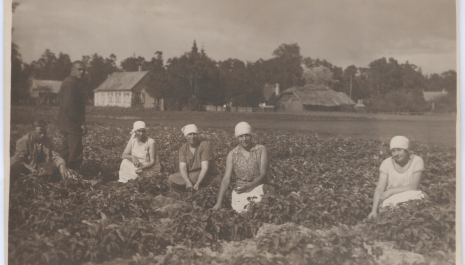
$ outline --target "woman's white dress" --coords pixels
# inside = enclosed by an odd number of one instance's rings
[[[425,170],[424,165],[423,159],[420,157],[413,154],[408,164],[406,165],[407,169],[403,173],[399,173],[394,166],[394,162],[391,156],[383,161],[380,167],[380,172],[387,174],[388,178],[388,184],[387,189],[395,188],[408,185],[413,181],[412,177],[414,173],[420,172]],[[424,199],[424,193],[419,190],[410,190],[408,191],[402,192],[391,196],[382,202],[381,207],[390,206],[394,206],[400,203],[405,202],[411,200]]]
[[[139,142],[136,137],[132,137],[128,142],[131,146],[131,155],[135,156],[141,164],[145,165],[150,162],[150,155],[149,153],[150,145],[156,143],[152,138],[148,138],[148,140],[144,143]],[[119,182],[125,183],[132,179],[136,179],[141,174],[137,174],[136,171],[137,168],[134,166],[133,162],[127,159],[123,159],[120,167],[119,176]],[[154,170],[149,170],[158,168],[159,173],[159,165],[155,164],[154,166],[149,169],[144,169],[143,173],[146,174]]]

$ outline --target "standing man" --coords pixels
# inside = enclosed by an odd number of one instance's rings
[[[83,159],[83,147],[82,138],[87,132],[87,128],[85,122],[85,91],[82,78],[83,78],[85,71],[85,64],[81,61],[75,61],[72,66],[71,73],[62,83],[60,91],[60,106],[58,120],[58,128],[61,132],[63,136],[63,141],[61,155],[66,161],[68,168],[76,170],[79,170]]]

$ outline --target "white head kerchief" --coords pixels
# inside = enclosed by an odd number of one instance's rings
[[[198,133],[198,129],[196,125],[192,124],[190,124],[185,126],[180,130],[183,132],[184,136],[186,136],[190,133]]]
[[[235,128],[235,137],[239,137],[241,135],[248,134],[252,134],[252,127],[246,122],[241,122],[237,124]]]
[[[406,137],[402,136],[396,136],[392,138],[390,144],[390,149],[398,148],[402,148],[408,150],[409,148],[409,141]]]
[[[132,128],[131,134],[134,134],[136,130],[141,129],[146,129],[146,125],[145,122],[141,121],[136,121],[133,125],[133,130]]]
[[[137,121],[133,124],[133,128],[131,132],[131,139],[135,138],[135,131],[137,131],[139,129],[146,129],[146,125],[145,122],[141,121]]]

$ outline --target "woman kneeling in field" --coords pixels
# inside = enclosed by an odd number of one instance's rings
[[[126,183],[128,180],[135,179],[139,176],[152,176],[160,172],[161,167],[156,154],[156,145],[154,139],[150,138],[146,136],[146,124],[142,121],[136,121],[133,126],[133,130],[131,132],[131,137],[122,155],[123,160],[120,167],[119,176],[119,182]]]
[[[383,200],[381,206],[381,207],[390,206],[394,206],[400,203],[412,200],[422,199],[428,196],[421,191],[419,189],[421,178],[424,170],[424,163],[422,158],[409,152],[409,140],[403,136],[394,136],[390,143],[390,148],[392,156],[384,160],[380,167],[380,174],[378,183],[373,198],[373,207],[371,212],[368,216],[368,218],[377,218],[377,211],[380,201]]]
[[[209,142],[200,140],[198,133],[198,129],[193,123],[185,126],[181,129],[187,142],[179,148],[179,172],[169,176],[168,181],[171,192],[175,192],[179,194],[187,190],[197,190],[202,186],[214,185],[214,184],[219,182],[219,178],[211,146]]]
[[[236,178],[236,187],[232,194],[232,208],[240,213],[246,210],[250,201],[261,202],[261,196],[268,192],[273,192],[274,188],[267,184],[265,184],[268,170],[268,159],[266,147],[262,145],[254,144],[252,140],[252,128],[247,122],[241,122],[235,126],[235,137],[239,140],[239,145],[230,152],[227,157],[226,164],[225,174],[222,181],[216,205],[212,209],[217,210],[222,207],[222,201],[230,182],[232,172],[234,171]]]

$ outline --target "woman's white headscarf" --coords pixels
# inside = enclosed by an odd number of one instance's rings
[[[398,148],[402,148],[408,150],[409,148],[409,141],[406,137],[402,136],[396,136],[392,138],[390,144],[390,149]]]
[[[135,132],[139,129],[146,129],[146,125],[145,122],[141,121],[137,121],[133,124],[133,128],[131,132],[131,138],[134,138],[135,136]]]
[[[252,127],[246,122],[241,122],[237,124],[235,128],[235,136],[236,138],[240,136],[240,135],[249,134],[251,135],[252,133]]]
[[[185,126],[180,130],[183,132],[184,136],[186,136],[190,133],[198,133],[198,129],[196,125],[192,124],[190,124]]]

